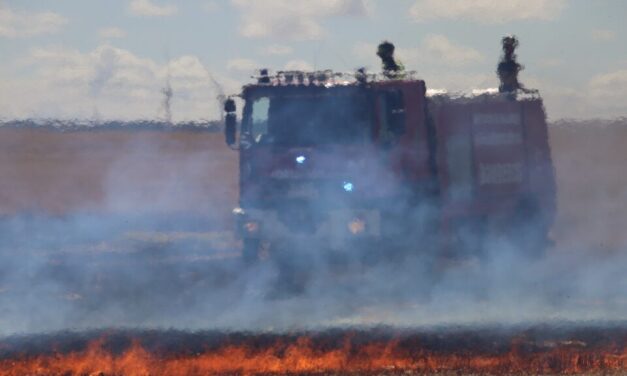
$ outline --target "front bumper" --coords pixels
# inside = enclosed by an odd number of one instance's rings
[[[304,244],[313,244],[333,249],[341,249],[350,244],[377,239],[381,239],[381,216],[379,211],[374,209],[362,209],[344,208],[332,210],[325,214],[323,218],[316,221],[315,225],[309,231],[299,231],[293,229],[289,222],[289,218],[280,217],[276,210],[258,209],[249,209],[245,210],[238,208],[233,211],[236,216],[237,234],[243,239],[258,239],[273,242],[292,242]]]

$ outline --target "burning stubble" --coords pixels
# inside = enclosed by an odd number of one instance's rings
[[[290,334],[230,332],[115,331],[82,333],[59,333],[38,338],[26,337],[11,338],[4,342],[1,350],[0,375],[44,374],[88,374],[111,375],[123,374],[178,375],[234,374],[255,375],[282,374],[333,375],[440,374],[524,375],[537,374],[619,374],[627,367],[626,334],[623,327],[603,327],[568,326],[556,328],[547,327],[496,329],[485,328],[469,329],[436,328],[430,331],[400,330],[381,328],[366,331],[358,329],[294,333]]]

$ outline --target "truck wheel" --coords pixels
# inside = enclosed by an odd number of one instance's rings
[[[281,244],[273,248],[270,258],[277,272],[276,279],[273,287],[267,296],[269,299],[283,299],[303,294],[306,290],[312,274],[312,269],[314,266],[314,260],[305,252],[294,252],[293,248],[301,245],[288,244]]]

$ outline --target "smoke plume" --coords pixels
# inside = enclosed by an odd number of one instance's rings
[[[380,248],[370,260],[354,248],[339,257],[323,252],[317,244],[296,244],[285,257],[251,266],[242,265],[228,210],[236,204],[237,157],[222,144],[221,134],[127,130],[47,133],[41,130],[2,129],[1,195],[4,204],[0,226],[0,335],[108,327],[261,330],[313,329],[349,325],[431,326],[436,325],[503,325],[522,323],[623,320],[627,313],[626,240],[619,234],[605,244],[603,226],[616,229],[616,221],[624,221],[625,194],[620,163],[611,161],[626,157],[604,144],[615,140],[626,124],[592,125],[552,124],[551,139],[558,181],[559,217],[554,229],[555,244],[540,261],[525,257],[525,244],[494,237],[485,246],[483,259],[468,257],[436,263],[423,252],[410,251],[400,257]],[[385,171],[374,170],[362,179],[365,186],[375,186]],[[414,213],[412,225],[426,220],[430,208],[422,206]],[[600,167],[591,185],[582,169]],[[406,250],[423,250],[424,244],[407,244]],[[576,166],[571,158],[580,155]]]

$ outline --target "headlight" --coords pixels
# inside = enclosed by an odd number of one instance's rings
[[[353,218],[353,219],[349,221],[347,225],[348,229],[351,234],[356,235],[364,233],[366,229],[366,223],[364,219],[360,218]]]

